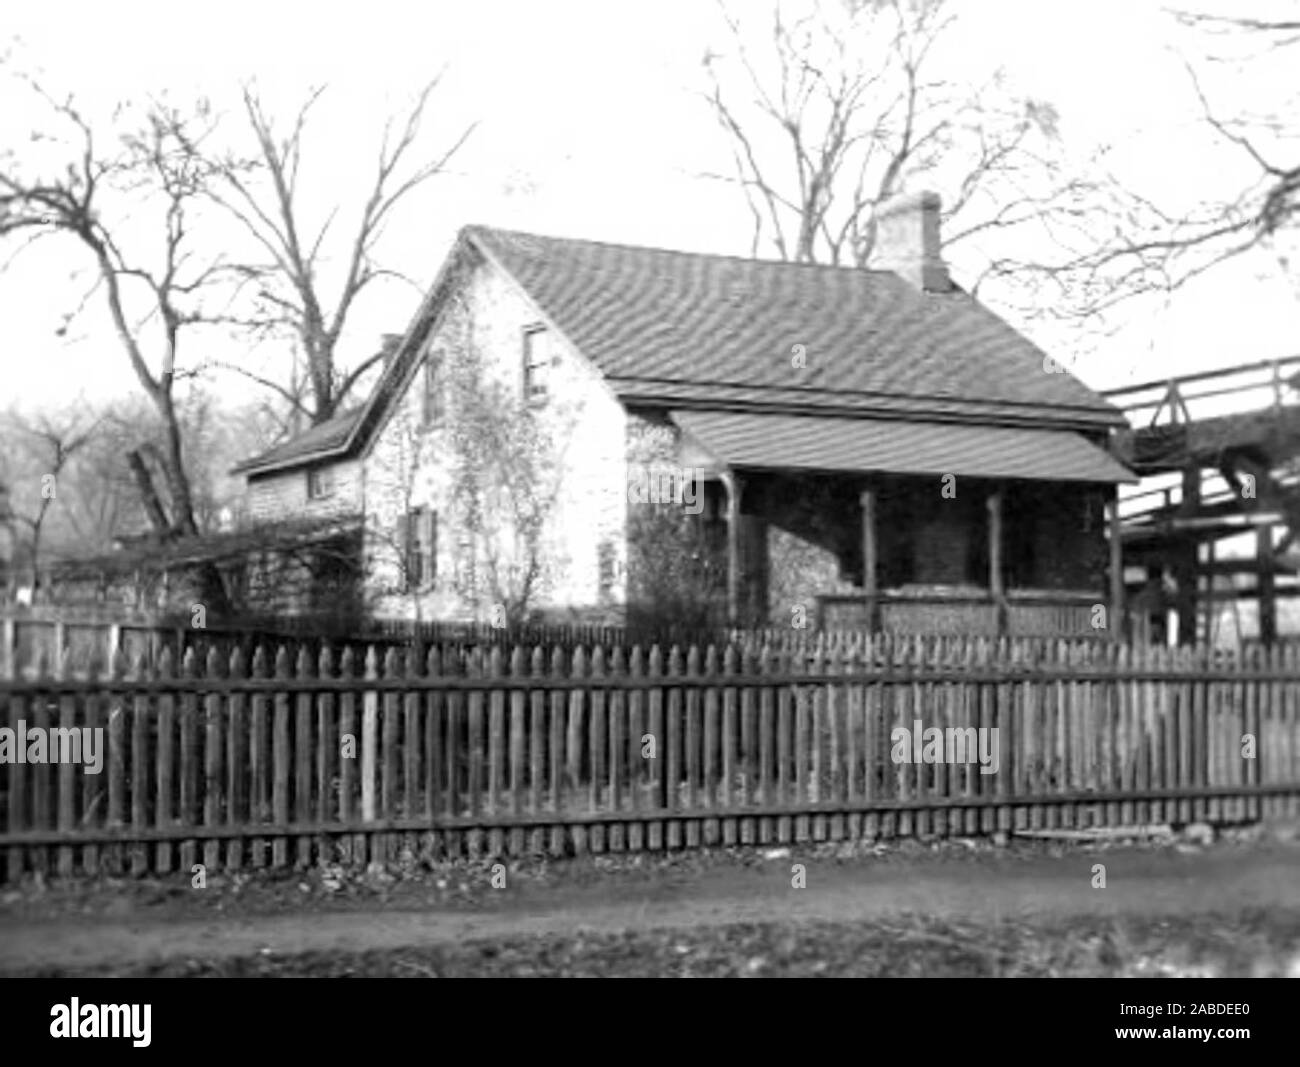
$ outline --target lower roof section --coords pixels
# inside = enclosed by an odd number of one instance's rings
[[[733,467],[840,472],[951,475],[975,477],[1101,483],[1136,483],[1137,477],[1105,451],[1075,432],[915,421],[686,410],[673,410],[671,419],[720,463]]]

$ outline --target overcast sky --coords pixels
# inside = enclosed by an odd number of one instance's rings
[[[734,192],[698,174],[726,166],[726,145],[698,96],[704,51],[726,39],[712,0],[657,0],[653,3],[572,0],[314,4],[235,0],[215,5],[119,2],[8,6],[8,26],[23,42],[16,56],[56,90],[70,91],[93,107],[164,91],[180,99],[201,92],[225,102],[241,78],[255,77],[272,102],[288,109],[314,83],[329,82],[313,131],[305,177],[319,211],[360,187],[372,162],[379,118],[399,107],[444,62],[451,65],[428,129],[432,147],[477,119],[481,126],[453,169],[407,205],[386,249],[389,260],[424,286],[433,278],[457,228],[475,222],[576,237],[741,254],[749,248],[748,214]],[[952,70],[975,79],[1002,64],[1014,89],[1047,99],[1060,109],[1065,142],[1082,158],[1099,143],[1114,144],[1130,171],[1148,188],[1192,201],[1240,170],[1239,153],[1207,137],[1179,52],[1189,40],[1161,5],[1147,0],[1096,0],[1088,4],[1023,0],[980,0],[963,5],[962,37]],[[1259,256],[1227,266],[1166,303],[1149,303],[1128,316],[1122,331],[1079,371],[1095,387],[1300,352],[1300,289],[1278,270],[1276,257]],[[0,391],[0,404],[65,399],[76,389],[93,398],[131,387],[125,357],[100,312],[91,309],[70,340],[55,336],[61,318],[80,294],[66,277],[81,255],[74,245],[50,245],[0,278]],[[1263,66],[1205,65],[1194,55],[1224,113],[1262,107],[1288,88]],[[403,330],[419,294],[399,284],[365,305],[344,351],[352,359],[372,351],[381,332]],[[33,119],[7,83],[0,97],[0,136],[13,136]],[[1068,360],[1075,341],[1068,333],[1034,334]],[[1259,2],[1251,10],[1300,7]]]

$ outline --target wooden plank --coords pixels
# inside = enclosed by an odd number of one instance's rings
[[[1218,719],[1222,697],[1222,688],[1219,683],[1210,682],[1205,685],[1204,738],[1204,766],[1205,784],[1210,787],[1220,784],[1218,778]],[[1217,824],[1221,819],[1221,810],[1220,801],[1216,798],[1210,798],[1205,803],[1204,813],[1205,821]]]
[[[203,801],[203,825],[209,829],[220,824],[223,732],[222,711],[223,695],[218,692],[210,692],[205,696],[204,720]],[[203,846],[203,862],[209,875],[220,867],[221,841],[208,839]],[[215,646],[210,646],[205,667],[205,678],[219,678],[223,673],[224,664]]]
[[[317,822],[329,822],[334,804],[335,769],[338,761],[338,741],[336,733],[335,693],[323,692],[316,695],[315,766],[315,809]],[[321,646],[317,661],[317,677],[324,679],[334,678],[332,655],[327,647]],[[336,859],[337,842],[320,839],[318,862],[325,863]],[[233,758],[239,734],[233,726],[237,712],[236,707],[231,706],[231,754]],[[232,795],[229,802],[234,805],[236,798]]]
[[[775,695],[770,685],[763,685],[759,694],[760,723],[759,728],[759,788],[760,804],[764,809],[776,802],[774,775],[776,754],[776,724]],[[758,843],[766,844],[773,841],[775,828],[773,820],[764,814],[758,819]],[[759,657],[759,670],[761,674],[768,675],[774,673],[776,665],[765,647]]]
[[[550,811],[557,815],[567,810],[563,797],[565,741],[565,726],[568,700],[563,690],[555,689],[550,694]],[[549,850],[552,855],[561,856],[565,855],[567,836],[565,829],[558,822],[551,827]],[[554,679],[562,677],[566,674],[564,654],[558,646],[553,649],[551,675]]]
[[[184,827],[198,826],[199,736],[199,701],[194,682],[198,673],[197,656],[192,648],[183,653],[181,674],[182,678],[180,720],[180,746],[179,750],[180,780],[179,824]],[[194,874],[197,863],[197,839],[187,838],[181,843],[179,862],[182,875]]]
[[[291,764],[290,731],[290,698],[287,684],[291,675],[288,650],[281,644],[275,655],[275,678],[285,686],[274,695],[274,717],[272,729],[272,818],[279,826],[288,823],[290,818],[289,799]],[[271,864],[278,869],[288,865],[288,841],[282,836],[276,836],[272,842]]]
[[[615,687],[609,694],[609,783],[606,810],[610,812],[626,812],[625,798],[628,762],[627,691]],[[609,828],[609,847],[611,851],[624,852],[628,846],[628,825],[618,821]],[[611,676],[624,679],[627,675],[627,662],[623,649],[616,645],[611,658]]]
[[[7,766],[9,799],[7,815],[7,832],[15,835],[26,830],[47,829],[32,823],[29,814],[30,807],[28,794],[31,784],[25,761],[13,762]],[[3,725],[17,734],[20,722],[33,724],[29,710],[36,699],[13,691],[5,702],[6,716]],[[15,637],[13,620],[4,618],[4,630],[0,632],[0,657],[3,661],[0,677],[10,681],[17,676]],[[9,846],[6,850],[6,874],[10,885],[20,880],[27,867],[25,850],[19,846]],[[110,775],[116,768],[110,767]]]
[[[1208,770],[1207,732],[1208,714],[1207,698],[1208,684],[1197,680],[1191,688],[1190,765],[1190,781],[1193,786],[1205,787],[1208,782]],[[1197,798],[1192,801],[1191,816],[1194,821],[1205,821],[1207,814],[1207,806],[1204,798]],[[1198,668],[1208,668],[1210,657],[1209,649],[1203,646],[1194,652],[1194,661]]]
[[[826,769],[823,757],[823,747],[827,737],[824,704],[824,689],[820,686],[798,687],[804,697],[796,700],[796,774],[802,779],[798,784],[798,797],[800,801],[819,802],[822,798],[822,784]],[[826,816],[819,813],[810,820],[807,815],[796,818],[796,840],[824,841],[826,837]],[[815,652],[811,667],[816,675],[824,672],[819,653]]]
[[[106,761],[108,785],[106,826],[114,830],[126,826],[127,780],[128,757],[126,748],[129,723],[132,717],[129,711],[130,701],[119,694],[110,701],[106,733],[107,741]],[[110,874],[119,875],[124,871],[124,854],[121,846],[109,846],[105,851],[105,867]],[[119,656],[114,656],[111,677],[135,679],[135,674],[127,674],[122,668],[126,665]],[[21,788],[16,781],[11,788],[15,800],[21,803]],[[10,771],[19,770],[21,765],[15,765]]]
[[[86,776],[84,766],[77,766],[80,795],[78,825],[83,828],[102,826],[107,802],[105,780],[102,774],[98,776]],[[104,738],[103,723],[100,708],[100,695],[92,689],[82,694],[81,701],[82,729],[101,732],[81,735],[83,741],[86,736]],[[100,874],[100,849],[98,843],[87,843],[80,850],[81,869],[86,876],[94,877]],[[79,675],[92,684],[99,678],[98,651],[92,648],[87,669]],[[106,751],[100,750],[100,759],[106,758]],[[87,759],[84,749],[80,754],[83,761]]]
[[[581,794],[581,773],[583,761],[584,713],[586,704],[584,687],[587,675],[587,654],[581,645],[574,650],[569,677],[572,682],[568,695],[567,731],[565,741],[565,792],[566,806],[577,807],[577,799]],[[580,826],[571,827],[571,839],[575,852],[581,854],[587,852],[587,842],[585,828]]]
[[[685,693],[684,724],[685,762],[685,779],[683,785],[683,808],[692,813],[698,805],[698,792],[702,771],[701,762],[702,726],[702,691],[691,686]],[[698,645],[691,645],[687,655],[686,674],[698,678],[702,671],[701,653]],[[699,847],[700,841],[700,823],[696,818],[690,818],[684,827],[685,845],[691,848]]]
[[[248,820],[254,826],[269,821],[272,814],[269,803],[269,752],[267,737],[270,697],[261,693],[253,693],[250,698],[251,705],[249,729],[249,778],[250,782]],[[251,664],[253,678],[264,679],[270,675],[270,667],[265,648],[259,645],[254,652]],[[250,840],[249,861],[253,868],[263,868],[266,863],[266,840],[259,835]]]
[[[1300,747],[1296,734],[1295,711],[1298,690],[1297,681],[1300,677],[1300,649],[1290,642],[1278,648],[1282,668],[1288,675],[1288,680],[1280,684],[1277,715],[1278,745],[1275,782],[1300,784],[1300,762],[1297,758]],[[1297,805],[1296,797],[1278,797],[1275,814],[1281,818],[1292,813]]]
[[[862,834],[862,817],[856,810],[862,795],[864,776],[862,766],[867,756],[864,731],[862,702],[859,687],[840,684],[835,686],[844,717],[844,797],[849,813],[846,823],[846,835],[854,841]],[[838,647],[832,647],[831,673],[847,673],[849,666],[845,659],[846,653]]]
[[[58,799],[58,830],[70,831],[75,827],[77,819],[77,785],[76,778],[81,768],[64,759],[57,765]],[[59,729],[65,731],[76,729],[76,698],[67,694],[59,700]],[[60,846],[57,851],[57,870],[60,875],[67,876],[73,874],[76,856],[72,846]],[[56,643],[56,648],[62,650],[56,665],[56,679],[68,678],[70,671],[70,657],[61,637]],[[63,628],[61,622],[56,628],[61,635]],[[53,759],[53,751],[48,751],[48,758]],[[53,743],[51,739],[48,743],[52,750]]]
[[[176,724],[175,695],[165,691],[157,695],[158,716],[155,767],[156,772],[154,814],[154,826],[159,829],[171,827],[174,823],[174,795],[176,760],[175,734]],[[171,842],[159,841],[154,848],[154,871],[160,874],[170,873],[172,869],[173,850]],[[169,651],[165,650],[162,656],[155,662],[154,675],[156,679],[174,679],[174,663]],[[146,668],[142,653],[138,652],[133,672],[136,680],[144,680]],[[147,697],[138,693],[134,699],[133,716],[140,716],[147,707]],[[122,714],[124,721],[127,713],[127,703],[123,699]]]
[[[751,686],[739,690],[741,731],[741,746],[743,773],[739,799],[742,807],[747,810],[752,808],[758,795],[758,779],[760,771],[760,755],[758,737],[758,691]],[[740,820],[739,833],[740,843],[746,845],[756,844],[758,840],[758,826],[754,816],[746,815]],[[751,677],[758,673],[757,654],[751,646],[745,649],[743,654],[744,674]]]
[[[339,822],[350,823],[356,816],[355,799],[358,782],[357,768],[359,747],[356,693],[352,687],[341,691],[338,698],[338,736],[337,745],[339,772],[339,789],[337,803]],[[339,665],[339,678],[353,680],[356,676],[356,659],[352,645],[344,646]],[[337,843],[340,860],[346,864],[352,863],[358,850],[357,835],[343,835]],[[259,730],[254,727],[249,733],[254,744]],[[254,709],[258,699],[254,696]]]
[[[1255,743],[1255,756],[1250,759],[1242,759],[1243,737],[1237,737],[1237,752],[1243,785],[1258,785],[1260,780],[1260,749],[1263,744],[1263,723],[1265,719],[1269,694],[1269,683],[1254,682],[1248,684],[1250,698],[1247,704],[1243,733],[1252,735]],[[1242,815],[1245,819],[1255,821],[1261,817],[1260,798],[1249,797],[1244,801]],[[1253,666],[1261,670],[1269,664],[1267,650],[1254,648]]]
[[[855,687],[860,699],[864,744],[864,800],[867,805],[883,796],[882,790],[885,782],[884,772],[888,765],[889,748],[881,743],[888,738],[882,738],[882,728],[886,711],[883,684],[869,684]],[[881,818],[872,810],[864,817],[863,836],[874,840],[882,831]]]
[[[378,768],[380,755],[379,734],[379,692],[366,688],[362,698],[362,718],[360,743],[360,778],[361,816],[363,823],[376,821],[379,816]],[[371,835],[363,833],[354,838],[353,863],[364,863],[377,846]],[[378,680],[379,662],[377,648],[372,644],[367,650],[364,665],[364,678],[368,681]]]
[[[444,776],[446,793],[445,814],[447,818],[456,818],[464,814],[462,784],[467,766],[468,754],[466,744],[465,692],[449,691],[445,694],[446,708],[446,742],[444,748]],[[448,858],[458,858],[463,852],[464,835],[459,830],[447,830],[443,835]],[[466,671],[464,661],[452,651],[446,654],[441,662],[444,674],[455,677]]]
[[[807,777],[805,740],[800,734],[806,715],[803,705],[807,698],[802,691],[793,695],[789,686],[783,685],[776,688],[776,749],[775,802],[784,806],[794,801],[806,801]],[[787,814],[775,819],[776,839],[784,844],[794,840],[792,820]],[[789,674],[788,652],[781,652],[774,658],[773,667],[777,674]],[[807,827],[805,822],[800,827],[805,835],[798,840],[806,840]],[[796,784],[800,792],[795,793]]]
[[[380,725],[381,752],[380,757],[380,785],[379,818],[390,819],[397,817],[398,805],[397,797],[400,770],[399,747],[401,721],[402,693],[387,689],[381,697],[382,721]],[[384,864],[397,861],[400,850],[400,835],[386,833],[371,835],[372,861]],[[388,647],[383,662],[383,676],[385,680],[403,677],[402,665],[396,647]]]
[[[487,811],[494,815],[504,810],[504,799],[502,795],[505,783],[506,730],[505,717],[506,693],[501,689],[495,689],[489,693],[488,782]],[[505,672],[504,658],[500,646],[494,646],[489,653],[487,667],[489,677],[502,678]],[[500,856],[504,850],[504,836],[499,829],[492,829],[488,836],[488,851],[493,856]]]
[[[607,709],[605,688],[595,683],[590,692],[590,706],[588,720],[588,810],[593,813],[600,812],[602,805],[602,791],[607,775],[606,758]],[[602,824],[595,823],[590,827],[588,844],[592,852],[602,854],[605,850],[606,827]],[[607,675],[604,650],[602,646],[596,645],[592,652],[591,675],[594,680],[604,679]]]
[[[1182,744],[1180,733],[1181,721],[1178,708],[1179,684],[1171,678],[1157,683],[1159,694],[1159,705],[1166,732],[1163,739],[1165,747],[1164,760],[1165,767],[1163,779],[1168,789],[1177,789],[1180,783],[1179,774],[1179,757]],[[1176,825],[1181,821],[1181,801],[1166,800],[1164,804],[1164,821]],[[1175,672],[1182,664],[1184,648],[1177,647],[1166,650],[1165,665],[1167,670]]]
[[[1007,803],[995,811],[992,829],[1003,832],[1012,831],[1014,810],[1010,803],[1019,771],[1018,742],[1019,724],[1015,706],[1017,689],[1007,682],[993,688],[993,714],[992,725],[997,731],[998,770],[996,774],[988,776],[991,780],[986,784],[986,791],[992,792]],[[1004,662],[1019,663],[1019,642],[1011,644]]]
[[[127,797],[130,797],[132,825],[139,830],[147,826],[149,769],[148,754],[148,698],[138,694],[132,700],[123,695],[108,701],[108,753],[109,775],[107,805],[107,825],[117,829],[125,826]],[[132,672],[126,673],[126,660],[119,654],[114,656],[110,677],[142,680],[145,674],[144,662],[138,657]],[[149,849],[142,844],[131,846],[131,873],[138,875],[149,871]],[[122,874],[126,867],[123,846],[110,846],[105,851],[107,869],[114,874]],[[128,756],[128,730],[130,734],[130,752]],[[128,767],[130,786],[128,791]]]
[[[526,788],[526,703],[529,695],[522,690],[512,690],[510,696],[509,753],[509,809],[512,815],[520,815],[524,810],[523,800]],[[509,663],[509,673],[512,678],[527,677],[527,663],[523,648],[515,644]],[[511,855],[520,856],[524,851],[524,834],[522,829],[512,829],[509,834],[508,850]]]
[[[823,704],[827,727],[828,763],[830,778],[830,797],[844,805],[847,787],[845,756],[845,706],[841,687],[829,683],[823,689]],[[829,835],[831,840],[838,841],[845,839],[847,829],[843,813],[836,812],[829,820]],[[831,651],[826,657],[825,668],[828,674],[838,674],[840,665],[837,652]]]
[[[641,806],[648,768],[642,755],[645,731],[645,693],[637,689],[630,689],[627,694],[628,710],[628,731],[627,746],[628,768],[628,807],[634,817],[628,827],[628,848],[633,851],[640,851],[645,845],[644,826],[635,816]],[[633,679],[643,678],[645,674],[644,654],[638,645],[631,650],[629,661],[629,676]]]
[[[228,694],[225,762],[227,771],[225,794],[225,824],[232,827],[245,824],[247,820],[246,776],[247,736],[247,695],[236,691]],[[243,864],[243,839],[232,838],[227,841],[225,853],[225,867],[229,870],[239,870]],[[236,678],[248,677],[247,666],[242,650],[236,646],[229,661],[229,676]],[[317,813],[321,821],[327,820],[332,813],[323,809]]]
[[[702,752],[699,782],[701,790],[700,805],[711,812],[719,808],[718,787],[718,774],[721,761],[721,740],[719,734],[723,688],[719,685],[704,690],[702,711],[703,721]],[[705,655],[703,670],[706,676],[721,680],[722,672],[717,646],[710,644]],[[721,824],[715,816],[703,821],[703,845],[713,847],[721,843]]]
[[[665,774],[663,767],[666,754],[664,723],[664,691],[663,687],[664,667],[662,652],[657,644],[650,648],[647,677],[653,683],[647,694],[649,723],[649,732],[655,746],[656,758],[650,761],[651,787],[650,807],[662,811],[666,805],[665,798]],[[649,823],[647,827],[647,847],[655,852],[665,847],[664,824],[660,819]]]
[[[547,704],[545,691],[538,688],[530,693],[530,730],[529,811],[536,816],[542,812],[545,771]],[[531,658],[531,677],[535,679],[544,677],[545,659],[543,648],[539,645],[534,647]],[[543,855],[545,843],[541,828],[530,831],[529,850],[534,855]]]
[[[442,778],[444,767],[444,733],[443,694],[434,688],[424,693],[424,815],[432,827],[427,836],[427,856],[432,862],[442,858],[444,843],[436,824],[441,815],[445,796]],[[426,653],[425,675],[432,680],[442,675],[441,655],[437,647],[430,647]]]
[[[733,686],[728,686],[722,692],[722,720],[721,731],[722,765],[717,800],[719,809],[730,810],[735,804],[734,791],[740,764],[738,757],[740,750],[739,691]],[[731,816],[723,817],[721,826],[722,844],[729,847],[735,845],[739,838],[737,818]],[[723,673],[730,678],[739,672],[739,655],[734,645],[728,644],[723,657]]]

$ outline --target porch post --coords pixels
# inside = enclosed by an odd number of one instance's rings
[[[860,501],[862,512],[863,588],[866,600],[868,622],[872,631],[878,630],[877,617],[877,596],[878,592],[875,499],[874,490],[865,489],[860,492]]]
[[[1002,535],[1002,491],[999,487],[987,495],[989,562],[989,584],[990,594],[996,606],[997,620],[997,632],[1001,634],[1006,632],[1006,613],[1004,601]]]
[[[1257,580],[1259,631],[1262,642],[1269,646],[1276,641],[1277,631],[1277,619],[1274,569],[1273,525],[1259,526],[1256,531],[1257,543]]]
[[[992,492],[987,496],[989,557],[989,587],[993,598],[1000,600],[1003,595],[1002,540],[1002,493],[1000,489]]]
[[[727,561],[728,565],[727,586],[727,607],[729,623],[734,626],[739,625],[739,612],[741,588],[740,545],[739,533],[741,480],[734,472],[726,471],[720,475],[726,489],[728,510],[727,531]]]
[[[1110,610],[1109,628],[1113,637],[1120,640],[1123,636],[1125,629],[1124,610],[1125,590],[1123,572],[1121,525],[1119,509],[1119,491],[1117,485],[1107,503],[1109,534]]]

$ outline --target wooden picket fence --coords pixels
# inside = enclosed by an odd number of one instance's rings
[[[891,836],[972,835],[1003,831],[1201,821],[1221,823],[1300,813],[1300,652],[1292,645],[1237,658],[1108,644],[915,640],[797,653],[764,648],[512,649],[412,662],[397,648],[363,657],[279,653],[186,655],[179,668],[166,650],[155,670],[119,656],[102,675],[44,663],[0,684],[0,726],[15,730],[100,729],[105,743],[101,773],[72,764],[0,762],[0,871],[11,880],[27,871],[145,873],[368,861],[424,856],[596,852]],[[922,728],[997,730],[997,773],[983,774],[978,762],[894,762],[892,730]],[[1242,758],[1246,734],[1254,736],[1254,758]]]

